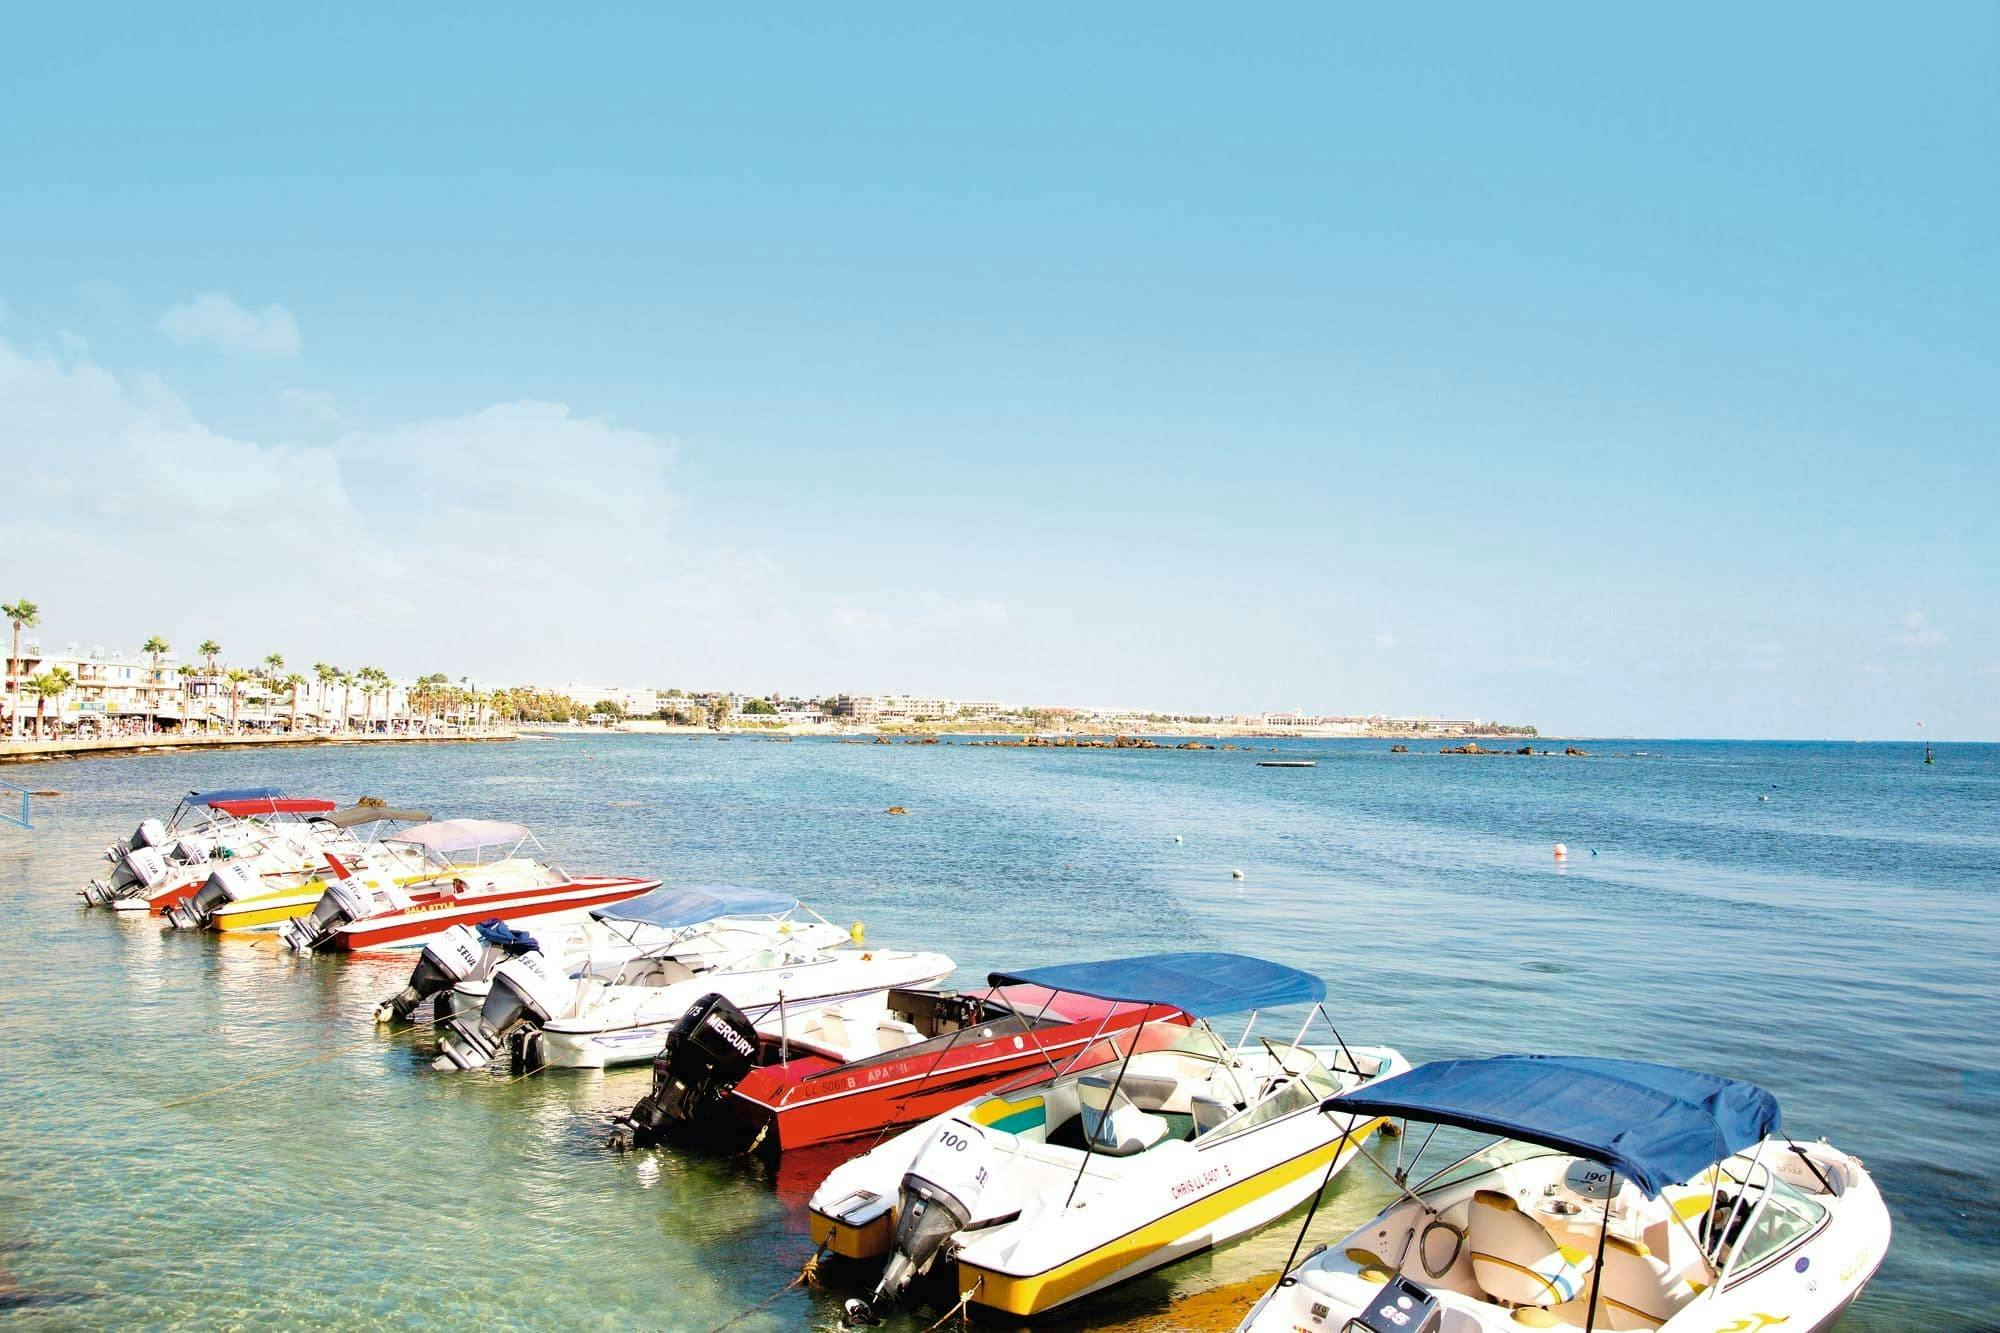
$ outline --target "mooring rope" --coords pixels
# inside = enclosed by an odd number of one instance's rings
[[[825,1252],[825,1245],[821,1244],[802,1266],[798,1274],[786,1284],[761,1301],[740,1311],[729,1319],[711,1329],[709,1333],[718,1333],[735,1325],[745,1318],[763,1310],[800,1285],[816,1286],[819,1261]]]
[[[973,1297],[983,1284],[984,1279],[983,1275],[976,1279],[972,1287],[963,1292],[958,1302],[942,1317],[922,1331],[922,1333],[933,1333],[955,1317],[964,1320]]]

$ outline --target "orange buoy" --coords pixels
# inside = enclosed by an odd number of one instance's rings
[[[1559,861],[1567,859],[1568,853],[1568,849],[1564,843],[1558,842],[1553,849],[1553,855],[1554,859]]]

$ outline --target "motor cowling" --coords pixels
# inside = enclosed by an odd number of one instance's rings
[[[309,952],[327,939],[342,924],[369,916],[371,908],[366,891],[350,878],[333,882],[326,888],[311,914],[287,923],[281,934],[283,944],[297,952]]]
[[[163,822],[156,818],[148,818],[142,821],[128,841],[128,849],[161,847],[166,842],[167,834]]]
[[[657,1143],[674,1130],[702,1121],[754,1066],[761,1040],[755,1027],[736,1005],[719,993],[709,993],[693,1003],[666,1038],[663,1049],[653,1062],[653,1089],[616,1125],[613,1146],[645,1147]]]
[[[207,839],[190,836],[178,839],[173,846],[172,855],[175,860],[184,865],[202,864],[209,860],[214,844]]]
[[[128,851],[120,863],[121,876],[129,884],[141,890],[149,890],[162,884],[168,877],[169,872],[164,855],[155,847],[137,847]],[[115,876],[114,887],[123,887]]]
[[[178,929],[195,929],[209,922],[219,907],[256,895],[261,887],[258,875],[244,862],[228,862],[220,865],[210,873],[200,889],[189,898],[169,909],[167,914],[171,924]]]
[[[441,1054],[434,1067],[440,1069],[478,1070],[490,1062],[502,1043],[520,1029],[540,1029],[561,1006],[568,982],[539,950],[531,950],[503,962],[493,971],[488,994],[478,1014],[453,1019],[450,1032],[440,1041]]]
[[[868,1301],[849,1301],[846,1311],[850,1322],[872,1322],[875,1310],[896,1303],[914,1279],[929,1270],[950,1238],[972,1222],[988,1179],[992,1146],[978,1127],[955,1115],[939,1126],[918,1151],[902,1181],[898,1198],[899,1211],[892,1252],[880,1281]]]
[[[406,988],[377,1008],[376,1021],[407,1021],[426,998],[442,994],[467,981],[488,977],[504,959],[537,947],[531,936],[508,930],[498,919],[478,926],[455,925],[423,949]],[[488,933],[495,927],[504,935]]]

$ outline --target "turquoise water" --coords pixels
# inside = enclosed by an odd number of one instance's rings
[[[831,1163],[823,1154],[779,1167],[603,1151],[603,1118],[641,1095],[646,1071],[509,1079],[432,1074],[430,1038],[377,1034],[369,1010],[406,978],[410,960],[290,959],[264,943],[161,933],[153,923],[80,910],[72,890],[101,868],[97,850],[190,788],[258,783],[530,823],[565,867],[791,887],[835,920],[865,920],[871,941],[945,949],[971,979],[990,967],[1182,947],[1241,948],[1319,971],[1348,1039],[1397,1043],[1413,1060],[1507,1049],[1593,1052],[1665,1060],[1758,1079],[1779,1095],[1792,1133],[1826,1137],[1865,1158],[1889,1199],[1897,1234],[1887,1265],[1844,1328],[1989,1327],[2000,1297],[1991,1160],[2000,1159],[2000,1013],[1994,897],[2000,886],[2000,746],[1944,746],[1928,770],[1915,747],[1612,741],[1587,760],[1388,755],[1386,742],[1285,742],[1316,770],[1260,770],[1242,753],[1048,751],[644,737],[582,737],[514,744],[169,755],[10,768],[7,781],[52,789],[32,833],[0,826],[0,1125],[0,1313],[26,1325],[289,1323],[709,1327],[774,1293],[804,1259],[803,1201]],[[1178,1296],[1274,1269],[1292,1241],[1283,1227],[1126,1288],[1085,1311],[1091,1323],[1160,1313]],[[832,1327],[840,1295],[791,1291],[736,1328]],[[1379,1181],[1351,1172],[1328,1197],[1317,1239],[1381,1202]]]

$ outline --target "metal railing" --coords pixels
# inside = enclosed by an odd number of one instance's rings
[[[31,816],[31,791],[0,780],[0,821],[17,823],[25,829],[32,829]],[[20,800],[20,813],[17,817],[7,811],[11,805],[11,793],[18,793]]]

